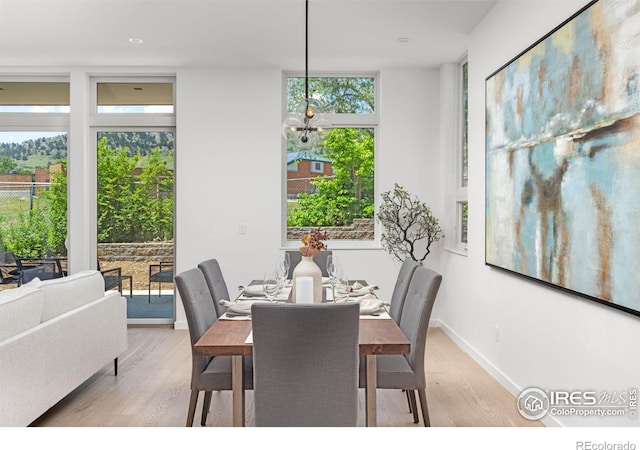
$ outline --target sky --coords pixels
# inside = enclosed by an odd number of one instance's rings
[[[26,132],[14,131],[9,132],[0,132],[0,143],[20,143],[32,139],[36,139],[42,137],[50,137],[67,134],[63,131],[49,132],[36,132],[30,131]]]

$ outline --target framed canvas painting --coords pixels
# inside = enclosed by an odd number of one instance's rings
[[[486,264],[550,285],[640,316],[640,50],[640,0],[598,0],[592,2],[486,79]]]

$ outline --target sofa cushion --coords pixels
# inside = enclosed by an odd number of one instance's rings
[[[85,270],[69,276],[50,280],[41,281],[38,287],[43,292],[44,298],[44,302],[42,312],[41,322],[47,321],[59,315],[105,296],[105,290],[104,279],[101,273],[95,270]]]
[[[18,288],[5,290],[0,292],[0,341],[33,327],[39,325],[43,306],[43,295],[42,291],[31,286],[22,286]]]

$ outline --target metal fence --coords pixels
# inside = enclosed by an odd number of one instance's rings
[[[38,200],[42,193],[50,188],[50,183],[36,182],[0,182],[0,215],[8,217],[14,217],[17,213],[31,210],[37,207]]]
[[[306,193],[315,193],[315,186],[310,182],[319,177],[310,177],[306,178],[287,178],[287,199],[297,199],[300,193]],[[321,177],[324,178],[331,179],[335,177],[331,176],[329,177]]]

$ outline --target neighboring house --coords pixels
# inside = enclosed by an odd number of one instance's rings
[[[55,163],[48,166],[50,167],[36,167],[34,173],[28,174],[15,174],[17,173],[0,174],[0,190],[5,191],[27,191],[34,187],[33,183],[50,183],[53,174],[63,170],[63,163]]]
[[[312,179],[319,176],[333,176],[332,161],[320,154],[309,151],[299,151],[297,152],[288,152],[287,157],[287,198],[297,198],[298,194],[303,193],[311,193],[313,189],[311,182]]]

